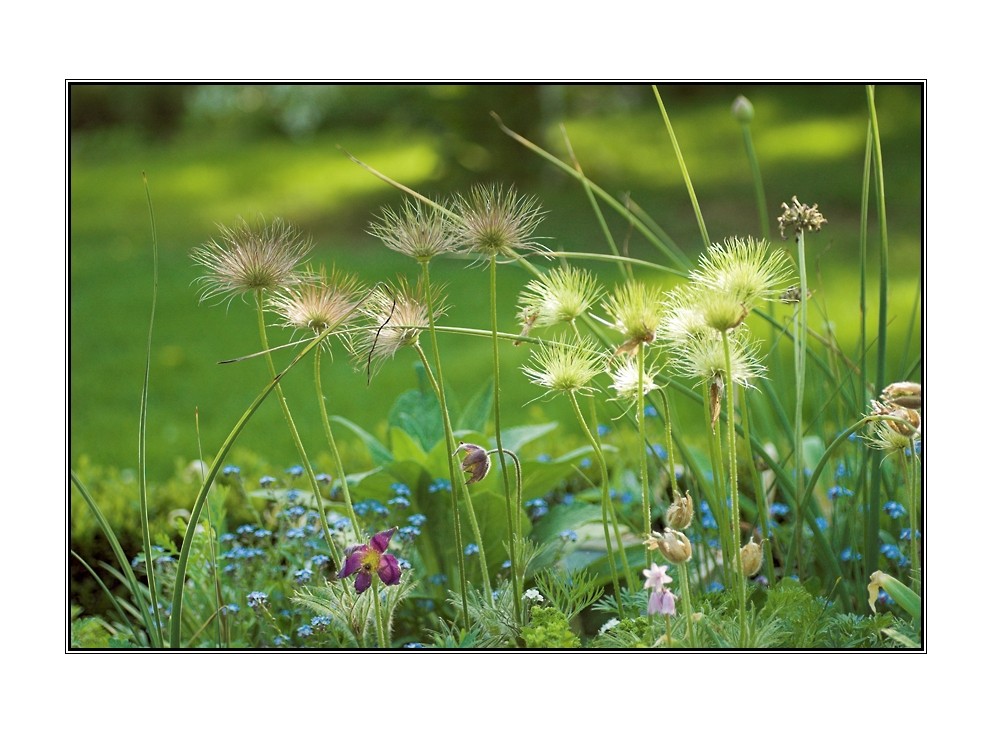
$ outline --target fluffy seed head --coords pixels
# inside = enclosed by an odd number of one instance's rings
[[[532,353],[531,364],[523,367],[523,371],[530,381],[551,391],[584,393],[594,391],[590,381],[603,370],[604,358],[589,338],[572,338],[565,342],[545,343],[541,345]]]
[[[716,383],[723,385],[728,382],[722,336],[714,331],[672,345],[672,369],[679,375],[698,379],[698,384],[712,385]],[[745,331],[738,329],[727,333],[730,349],[731,381],[747,388],[752,387],[752,381],[764,375],[766,370],[757,359],[755,346]]]
[[[760,301],[776,297],[778,292],[785,284],[790,274],[790,264],[784,251],[778,249],[768,254],[769,244],[766,240],[744,239],[733,237],[725,240],[723,244],[712,244],[699,259],[699,268],[691,274],[691,280],[706,290],[719,292],[740,305],[748,312]]]
[[[384,208],[379,219],[370,225],[369,233],[381,240],[386,247],[413,258],[422,263],[429,262],[434,256],[457,251],[461,244],[460,235],[440,210],[425,206],[421,201],[409,199],[404,202],[401,212],[396,212],[389,208]]]
[[[560,267],[549,270],[541,279],[529,281],[519,299],[520,308],[519,318],[522,325],[539,326],[548,326],[564,322],[571,322],[592,307],[601,296],[602,292],[593,274],[589,271],[567,267]]]
[[[658,287],[649,287],[638,281],[628,281],[620,285],[604,304],[604,308],[612,321],[612,327],[623,335],[626,341],[616,352],[633,352],[639,345],[652,343],[656,337],[662,315],[662,293]]]
[[[618,360],[615,367],[609,372],[612,379],[612,388],[615,392],[617,400],[628,401],[636,401],[640,384],[639,379],[639,370],[637,361],[633,356],[623,355]],[[659,386],[655,383],[656,373],[653,369],[645,366],[643,378],[643,394],[645,395]]]
[[[380,285],[371,292],[360,307],[366,328],[354,338],[352,351],[360,369],[368,369],[370,374],[375,372],[384,361],[394,356],[401,348],[415,345],[421,332],[429,328],[428,300],[422,286],[411,287],[405,279],[400,278],[395,284]],[[446,308],[436,287],[432,299],[435,318],[443,314]]]
[[[276,293],[269,298],[268,307],[282,318],[282,325],[288,328],[310,330],[318,334],[328,329],[336,330],[358,316],[358,309],[361,299],[355,277],[332,271],[329,277],[322,266],[318,272],[306,275],[307,281],[288,291]]]
[[[520,251],[538,251],[546,250],[535,241],[533,234],[543,215],[535,198],[519,196],[512,188],[506,189],[496,186],[475,186],[466,197],[459,198],[454,205],[462,220],[460,235],[469,249],[484,257],[501,256],[513,256]]]
[[[196,280],[201,281],[200,302],[216,297],[227,299],[252,293],[279,291],[299,284],[306,279],[295,270],[312,250],[312,242],[291,225],[276,218],[270,225],[254,228],[241,219],[231,227],[220,226],[220,241],[212,240],[194,249],[190,254],[193,260],[208,271]]]

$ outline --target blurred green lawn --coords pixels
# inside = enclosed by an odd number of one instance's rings
[[[416,264],[385,249],[364,231],[381,206],[400,204],[402,195],[347,159],[342,148],[402,183],[431,196],[451,194],[453,183],[440,173],[444,129],[391,122],[379,126],[341,127],[303,138],[247,136],[229,128],[188,131],[163,142],[116,128],[72,135],[70,157],[70,464],[85,454],[95,463],[134,468],[137,452],[137,425],[152,285],[151,229],[141,172],[146,172],[155,211],[160,249],[159,298],[153,337],[148,423],[148,456],[153,475],[170,471],[176,460],[197,458],[196,412],[204,455],[211,456],[266,380],[264,364],[257,360],[218,366],[218,361],[258,350],[255,314],[250,304],[198,305],[190,250],[239,217],[281,217],[296,223],[316,240],[313,260],[352,272],[368,283],[402,274],[415,278]],[[830,224],[809,239],[815,310],[824,307],[843,346],[853,351],[858,333],[858,232],[867,122],[865,88],[856,85],[752,86],[661,89],[712,238],[760,233],[753,189],[739,127],[729,112],[735,95],[745,93],[757,109],[753,130],[772,221],[793,194],[820,205]],[[595,107],[567,111],[564,120],[546,119],[543,135],[547,148],[566,158],[559,125],[562,121],[586,175],[616,197],[628,192],[693,258],[702,249],[694,214],[650,87],[642,88],[644,104],[617,111]],[[905,361],[906,340],[919,354],[921,316],[910,319],[921,276],[922,202],[922,92],[918,86],[888,86],[877,89],[891,251],[891,381]],[[369,386],[340,350],[323,378],[330,409],[373,431],[380,430],[394,397],[416,384],[410,353],[388,364]],[[578,182],[541,162],[537,179],[518,188],[540,199],[548,213],[538,232],[556,249],[607,252],[604,238]],[[433,265],[434,280],[447,285],[449,325],[488,327],[488,274],[463,260],[445,260]],[[540,393],[519,372],[527,348],[502,347],[505,422],[510,425],[556,418],[570,425],[565,402],[528,402]],[[490,375],[491,346],[482,339],[444,336],[441,345],[446,380],[465,401]],[[277,407],[270,401],[253,420],[238,444],[286,467],[298,461]],[[320,450],[323,444],[309,370],[302,366],[284,381],[305,442]],[[500,269],[500,329],[514,330],[516,296],[528,278],[519,268]],[[661,262],[660,255],[613,213],[606,212],[614,237],[631,255]],[[585,263],[611,284],[618,273],[614,266]],[[495,110],[512,129],[514,110]],[[500,179],[498,161],[483,180]],[[878,229],[872,219],[870,240],[876,250]],[[278,354],[277,366],[290,359],[287,351]]]

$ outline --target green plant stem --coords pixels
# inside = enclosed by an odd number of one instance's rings
[[[920,565],[918,541],[916,537],[916,531],[918,527],[917,518],[917,503],[916,482],[917,463],[915,451],[915,444],[913,440],[909,457],[902,452],[901,461],[906,481],[906,488],[908,496],[908,503],[911,569],[912,569],[911,583],[913,591],[921,595],[922,570]]]
[[[464,480],[464,474],[459,472],[454,461],[454,453],[458,450],[454,438],[454,429],[451,425],[451,416],[447,408],[447,397],[443,389],[443,384],[435,379],[428,360],[418,342],[415,346],[427,375],[440,403],[441,419],[444,423],[444,440],[447,444],[447,468],[451,478],[451,512],[454,525],[454,543],[457,548],[458,573],[461,583],[461,609],[465,618],[464,623],[466,627],[470,624],[468,617],[468,579],[465,563],[465,547],[461,532],[461,510],[458,504],[461,494],[468,495]],[[430,264],[424,261],[422,268],[424,292],[427,298],[427,318],[430,329],[430,340],[440,382],[444,380],[443,366],[440,359],[440,349],[437,344],[437,331],[434,316],[434,295],[430,283]]]
[[[668,470],[672,503],[680,494],[678,488],[676,467],[674,456],[673,422],[671,417],[669,400],[667,396],[667,392],[662,388],[660,393],[663,406],[668,460]]]
[[[316,337],[302,350],[298,353],[281,373],[277,374],[254,400],[235,425],[220,448],[204,479],[190,512],[176,567],[175,585],[172,603],[172,612],[170,630],[170,646],[177,649],[181,644],[182,617],[185,586],[185,576],[193,539],[203,507],[213,483],[221,467],[234,443],[263,402],[278,385],[279,381],[329,334],[329,329]],[[130,572],[130,567],[125,560],[126,569]]]
[[[651,85],[678,161],[679,166],[689,194],[701,234],[703,247],[709,247],[710,241],[698,201],[685,163],[671,123],[656,85]]]
[[[740,647],[747,646],[746,578],[742,567],[741,542],[741,518],[736,450],[735,391],[732,369],[729,332],[724,330],[722,336],[726,376],[727,422],[727,444],[731,501],[731,518],[734,546],[730,549],[733,556],[738,597],[741,634]]]
[[[793,450],[795,470],[795,493],[798,498],[803,498],[805,486],[803,409],[808,326],[807,281],[805,254],[804,231],[799,230],[797,237],[797,248],[800,283],[799,290],[799,306],[798,321],[794,336],[794,357],[796,392],[796,399],[793,444]],[[795,535],[798,540],[804,522],[803,511],[799,508],[795,525]],[[803,558],[801,546],[797,548],[799,577],[803,576]]]
[[[770,231],[765,192],[759,165],[749,123],[741,121],[741,127],[746,155],[749,163],[754,184],[762,237],[766,240],[770,238]]]
[[[748,451],[747,455],[750,471],[753,481],[753,486],[758,508],[758,519],[763,538],[771,541],[771,531],[769,523],[769,510],[762,475],[757,468],[754,459],[754,453]],[[752,442],[749,415],[749,404],[745,393],[740,403],[743,430],[744,446],[750,449]],[[772,544],[768,544],[766,554],[766,568],[769,587],[775,586],[776,576],[774,569]]]
[[[274,386],[277,399],[308,479],[318,507],[321,521],[321,527],[325,535],[330,555],[339,570],[341,566],[341,558],[336,548],[327,520],[322,495],[315,475],[285,398],[281,385],[276,382]],[[263,297],[262,293],[257,293],[256,298],[259,334],[270,375],[274,381],[278,377],[270,351],[264,319]]]
[[[518,456],[510,450],[504,449],[500,450],[489,450],[486,454],[491,455],[497,452],[501,454],[510,456],[515,466],[516,488],[515,501],[511,504],[507,493],[507,513],[512,514],[512,505],[516,508],[515,529],[522,530],[522,519],[521,515],[522,503],[522,467]],[[522,613],[523,609],[522,598],[522,587],[525,571],[519,567],[519,562],[516,558],[516,545],[510,544],[511,564],[511,574],[513,583],[514,603],[514,610],[519,626],[523,625]],[[513,524],[512,518],[510,523],[511,529]]]
[[[146,564],[146,573],[151,601],[151,605],[156,625],[154,630],[149,633],[152,648],[163,648],[163,630],[151,546],[147,483],[147,454],[146,449],[148,396],[150,379],[152,340],[158,292],[158,252],[157,229],[147,177],[142,173],[146,194],[151,226],[153,261],[153,284],[151,306],[145,356],[145,364],[139,414],[138,459],[138,471],[139,501],[143,548]]]
[[[509,535],[509,553],[512,577],[514,581],[514,608],[518,624],[522,627],[522,604],[521,591],[515,590],[520,576],[517,569],[516,540],[521,533],[521,527],[514,520],[518,521],[520,514],[519,508],[514,512],[502,438],[501,423],[500,363],[499,358],[497,302],[497,264],[495,255],[491,255],[489,264],[490,278],[490,309],[494,396],[493,407],[494,431],[497,452],[498,452],[506,502],[507,519]]]
[[[640,342],[637,352],[638,382],[637,405],[637,422],[639,430],[640,467],[642,500],[643,532],[645,536],[649,536],[652,528],[650,505],[648,475],[646,425],[644,414],[645,410],[644,387],[644,344]],[[645,564],[649,567],[652,561],[652,553],[648,548],[645,552]]]
[[[686,627],[689,645],[692,649],[697,647],[694,629],[693,610],[690,587],[691,584],[686,562],[677,565],[682,598],[684,602],[684,613],[686,621]]]
[[[340,453],[330,424],[326,406],[326,400],[322,387],[321,362],[321,353],[319,349],[314,356],[314,374],[315,386],[322,423],[328,444],[332,452],[336,467],[346,508],[356,539],[360,540],[362,536],[362,530],[353,505],[349,490],[349,486],[346,473]]]
[[[707,433],[710,461],[713,476],[712,489],[712,496],[710,500],[710,508],[715,517],[720,537],[720,545],[723,552],[724,576],[724,581],[728,586],[730,582],[725,572],[725,568],[727,555],[732,555],[732,551],[735,547],[728,527],[725,486],[723,474],[722,444],[720,419],[717,414],[716,422]],[[706,422],[709,422],[714,410],[712,404],[710,392],[705,392]],[[739,547],[739,540],[734,544]]]
[[[601,488],[602,520],[603,531],[606,548],[606,553],[616,595],[620,618],[624,617],[620,583],[613,553],[609,527],[609,497],[608,493],[609,479],[608,470],[604,456],[597,438],[591,431],[583,416],[574,392],[567,392],[574,412],[584,432],[592,447],[599,465],[601,478],[600,483]],[[622,544],[621,539],[617,536],[617,544]]]
[[[374,610],[379,646],[379,648],[388,648],[388,643],[386,639],[386,631],[382,615],[379,590],[379,581],[377,575],[372,575],[372,589],[374,605]]]

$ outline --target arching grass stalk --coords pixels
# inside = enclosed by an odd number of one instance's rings
[[[210,564],[213,575],[213,579],[216,604],[216,610],[213,616],[217,619],[218,631],[218,642],[225,642],[229,648],[229,634],[226,617],[221,615],[224,606],[223,601],[222,589],[220,581],[220,567],[217,563],[217,540],[210,507],[208,503],[206,507],[208,524],[211,530],[210,539]],[[202,482],[204,474],[203,470],[206,466],[203,459],[198,409],[194,412],[200,473]],[[206,629],[206,623],[202,628]]]
[[[274,386],[276,396],[293,441],[308,479],[318,507],[321,521],[321,527],[326,538],[331,558],[338,570],[341,566],[341,557],[337,550],[328,524],[322,495],[311,464],[293,419],[280,384],[276,382]],[[278,377],[270,351],[264,317],[263,296],[262,291],[256,291],[259,334],[265,358],[271,376],[274,382]]]
[[[341,489],[347,512],[357,539],[362,538],[362,531],[351,499],[347,477],[341,456],[331,428],[326,406],[326,401],[322,386],[321,363],[321,351],[317,351],[314,356],[314,381],[321,418],[325,434],[335,462],[337,474],[341,484]]]
[[[151,309],[146,346],[145,367],[140,401],[138,443],[138,468],[139,502],[141,519],[142,543],[145,559],[145,565],[152,610],[156,625],[149,635],[153,648],[161,648],[163,644],[163,628],[159,606],[151,544],[148,506],[146,437],[147,433],[147,407],[151,362],[152,339],[158,291],[158,253],[157,230],[152,202],[146,175],[142,172],[150,218],[151,227],[153,262],[153,283]]]
[[[185,589],[185,577],[194,534],[210,489],[234,443],[258,408],[278,385],[280,380],[304,357],[329,335],[332,328],[328,328],[315,337],[307,346],[296,355],[284,370],[276,375],[250,405],[235,425],[219,449],[216,456],[207,473],[191,509],[176,566],[170,630],[170,647],[179,648],[181,644],[183,601]]]
[[[727,445],[731,499],[731,516],[733,543],[729,553],[733,555],[733,559],[738,597],[741,635],[740,646],[745,648],[748,640],[746,606],[746,580],[741,552],[740,507],[736,450],[735,395],[735,385],[731,378],[733,374],[731,360],[730,340],[728,330],[722,330],[722,337],[726,376],[731,377],[727,380],[726,393],[727,405],[726,409],[727,419]]]
[[[426,373],[437,396],[440,405],[446,443],[452,498],[452,513],[461,591],[462,605],[465,626],[469,626],[466,567],[460,515],[459,498],[462,493],[467,496],[463,475],[457,470],[454,458],[456,447],[445,394],[440,383],[435,379],[421,346],[416,342],[415,347],[419,354]],[[436,334],[434,296],[430,281],[429,262],[421,262],[423,284],[427,302],[428,323],[434,357],[440,379],[442,381],[442,367]],[[479,541],[480,554],[482,549],[481,539]],[[483,571],[487,573],[483,565]]]
[[[609,483],[608,468],[597,437],[591,431],[584,418],[574,393],[569,391],[567,394],[577,418],[585,434],[591,445],[600,469],[601,481],[602,524],[608,562],[616,596],[620,618],[624,617],[620,583],[613,553],[609,527],[609,511],[611,504],[609,497]],[[617,535],[617,544],[622,544],[621,540]]]

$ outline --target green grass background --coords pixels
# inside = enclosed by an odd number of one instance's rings
[[[414,263],[385,249],[364,231],[381,206],[400,204],[402,195],[347,159],[341,147],[400,182],[434,197],[464,189],[469,180],[450,176],[439,154],[451,132],[434,125],[394,122],[338,126],[303,139],[243,132],[234,121],[212,129],[201,126],[164,140],[147,138],[123,128],[74,133],[70,140],[70,250],[69,462],[74,467],[85,454],[93,463],[127,468],[136,466],[138,415],[152,287],[151,231],[141,172],[147,174],[158,224],[160,283],[153,342],[148,415],[148,454],[152,478],[198,456],[195,418],[198,411],[203,453],[210,456],[267,380],[261,360],[219,366],[217,362],[259,349],[253,306],[235,300],[229,307],[198,305],[190,250],[239,217],[281,217],[295,222],[316,240],[313,260],[354,273],[367,283],[417,271]],[[661,89],[712,239],[760,233],[753,188],[739,127],[729,111],[736,94],[747,94],[757,111],[752,128],[772,220],[791,196],[819,204],[830,224],[809,238],[813,327],[825,331],[827,321],[845,349],[854,350],[858,333],[858,231],[868,111],[863,85],[724,85]],[[586,175],[616,197],[628,192],[693,258],[703,246],[673,150],[649,86],[643,86],[641,103],[618,109],[592,103],[543,122],[542,143],[566,158],[560,126],[563,122]],[[923,218],[923,100],[920,86],[880,86],[877,97],[883,151],[890,243],[889,380],[898,380],[921,345],[919,299]],[[539,161],[532,182],[507,181],[495,160],[477,181],[503,181],[539,198],[548,213],[538,232],[555,249],[607,252],[606,241],[577,182]],[[330,409],[377,433],[395,396],[416,384],[412,353],[398,356],[369,385],[340,350],[323,378]],[[445,324],[488,327],[488,273],[464,260],[443,260],[432,266],[435,280],[445,285],[450,307]],[[511,425],[555,418],[572,427],[566,402],[528,402],[540,393],[519,372],[527,348],[502,347],[504,423]],[[490,377],[491,346],[483,339],[443,336],[444,374],[455,395],[466,399]],[[266,403],[238,442],[279,467],[298,461],[275,402]],[[304,365],[284,381],[305,442],[319,451],[323,445],[309,368]],[[516,295],[528,279],[519,268],[500,269],[500,329],[514,329]],[[606,213],[615,238],[631,255],[663,263],[662,257],[613,213]],[[615,266],[586,263],[610,284],[619,276]],[[877,280],[877,225],[871,218],[872,279]],[[514,109],[497,109],[507,126],[514,128]],[[877,312],[867,314],[871,332],[876,331]],[[474,131],[461,133],[470,148]],[[284,365],[290,356],[286,350],[275,362]],[[772,241],[788,249],[774,231]],[[520,147],[517,156],[534,156]]]

